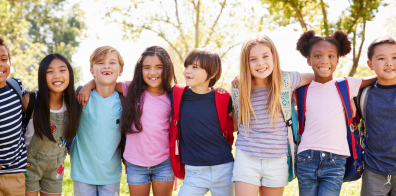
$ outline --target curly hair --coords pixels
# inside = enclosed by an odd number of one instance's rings
[[[11,54],[9,49],[4,40],[3,36],[0,35],[0,46],[2,46],[6,49],[8,56],[9,61],[11,61]]]
[[[161,74],[162,86],[165,91],[169,94],[171,93],[171,86],[172,80],[176,85],[177,81],[174,72],[174,67],[170,57],[167,51],[163,48],[159,46],[152,46],[145,49],[138,60],[135,66],[134,74],[133,79],[131,83],[128,88],[125,104],[122,112],[120,128],[121,128],[121,133],[124,134],[140,133],[143,127],[140,121],[143,111],[143,104],[141,100],[143,94],[145,90],[147,85],[144,80],[142,71],[143,67],[143,63],[144,59],[148,56],[157,56],[163,64],[163,69]],[[132,126],[133,122],[137,131],[133,131]]]
[[[317,36],[313,30],[308,31],[304,32],[298,40],[296,49],[300,52],[302,56],[307,57],[309,58],[312,47],[317,43],[322,41],[326,41],[333,44],[337,49],[337,57],[344,56],[348,54],[351,50],[351,41],[349,41],[348,36],[347,34],[342,31],[339,30],[334,32],[333,35],[329,36]]]

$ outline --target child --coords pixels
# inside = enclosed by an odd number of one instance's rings
[[[174,178],[172,167],[169,157],[169,132],[171,109],[171,103],[169,97],[171,89],[171,82],[176,83],[174,72],[173,64],[168,53],[164,48],[157,46],[153,46],[145,49],[135,66],[134,76],[132,82],[116,83],[116,90],[124,94],[127,103],[122,113],[125,120],[121,121],[121,133],[126,135],[126,143],[124,155],[127,167],[127,180],[130,195],[149,195],[151,183],[153,188],[154,195],[166,195],[171,196]],[[95,88],[95,84],[92,80],[80,91],[81,102],[85,103],[84,96],[89,97],[91,89]]]
[[[120,188],[121,166],[121,160],[120,151],[118,147],[121,139],[121,135],[119,129],[119,123],[122,110],[121,101],[119,95],[115,90],[116,81],[119,75],[121,75],[124,63],[122,58],[117,50],[109,46],[98,47],[91,55],[90,58],[91,72],[95,81],[96,89],[92,91],[92,95],[87,105],[83,108],[76,136],[70,148],[71,160],[71,178],[73,179],[74,195],[78,196],[83,195],[107,195],[111,196],[118,195]]]
[[[297,45],[297,49],[307,60],[308,65],[312,67],[316,79],[309,84],[305,109],[305,127],[297,153],[297,174],[299,185],[299,191],[300,195],[339,195],[345,171],[346,157],[351,156],[349,150],[347,138],[346,119],[343,106],[336,86],[333,78],[333,74],[339,61],[339,56],[344,56],[350,52],[351,48],[351,43],[348,39],[347,34],[341,31],[337,31],[331,36],[324,37],[316,36],[313,30],[304,33],[299,39]],[[357,95],[360,87],[362,88],[375,82],[376,78],[366,79],[347,77],[349,88],[350,99]]]
[[[22,100],[20,100],[18,94],[12,86],[8,84],[6,80],[10,73],[11,59],[11,54],[2,36],[0,34],[0,195],[21,196],[25,194],[25,175],[27,160],[26,149],[23,136],[22,123],[22,107],[24,110],[27,106],[26,104],[22,105]],[[22,86],[21,80],[13,78],[14,82],[21,88],[19,90],[24,94],[23,101],[30,95],[25,93],[28,91]]]
[[[286,84],[286,88],[290,89],[290,93],[298,87],[310,83],[313,79],[313,74],[300,74],[297,72],[282,72],[280,68],[279,56],[276,47],[270,38],[265,35],[259,35],[248,38],[243,45],[241,54],[239,92],[235,88],[233,98],[235,108],[239,108],[238,114],[240,121],[239,132],[236,144],[236,148],[235,163],[233,173],[233,180],[235,184],[236,195],[279,195],[283,195],[283,187],[288,184],[288,166],[286,153],[288,153],[288,132],[284,118],[282,113],[280,104],[282,87],[283,75],[287,74],[290,79],[291,83]]]
[[[366,103],[367,104],[360,106],[364,108],[365,116],[365,122],[367,133],[364,142],[365,146],[363,155],[364,165],[361,192],[361,196],[388,195],[396,195],[396,121],[393,119],[396,112],[396,75],[395,71],[396,61],[396,40],[388,36],[375,39],[368,47],[368,59],[367,63],[371,70],[374,70],[379,80],[375,84],[368,87],[368,95]]]
[[[181,161],[185,164],[185,178],[178,196],[188,196],[192,195],[203,196],[210,190],[213,196],[218,196],[233,195],[233,188],[231,179],[232,175],[233,161],[233,157],[231,153],[231,145],[222,134],[219,123],[215,101],[215,91],[210,89],[221,76],[221,61],[219,56],[214,51],[207,49],[193,49],[186,57],[184,64],[185,69],[184,74],[188,88],[184,91],[180,106],[180,120],[179,124],[180,150]],[[232,101],[230,96],[227,114],[232,117]]]
[[[26,196],[37,196],[39,191],[46,194],[56,195],[60,196],[62,192],[64,162],[66,155],[66,150],[65,145],[66,141],[72,141],[76,132],[78,119],[78,103],[75,95],[73,70],[69,62],[64,56],[55,53],[47,56],[41,61],[38,72],[38,82],[39,92],[32,96],[37,96],[36,102],[32,99],[35,103],[33,120],[29,120],[25,137],[25,141],[28,146],[27,151],[27,163]]]

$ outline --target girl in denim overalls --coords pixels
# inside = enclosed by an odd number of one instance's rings
[[[27,147],[27,161],[26,188],[26,196],[37,196],[40,190],[40,195],[61,195],[63,179],[64,161],[67,154],[66,146],[66,142],[72,140],[76,132],[78,121],[78,104],[75,96],[73,70],[69,62],[64,56],[55,53],[47,56],[40,63],[38,74],[38,81],[39,91],[30,97],[30,101],[34,101],[34,108],[32,118],[28,124],[25,136],[25,140]]]

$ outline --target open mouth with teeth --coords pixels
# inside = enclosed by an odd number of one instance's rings
[[[7,72],[5,71],[0,71],[0,74],[5,74]]]
[[[265,68],[256,69],[256,71],[260,73],[261,72],[265,72],[268,68],[269,67]]]
[[[393,69],[386,69],[383,71],[388,72],[393,72],[395,70]]]
[[[189,76],[185,76],[186,79],[193,79],[193,77]]]
[[[54,86],[59,86],[63,84],[65,82],[60,81],[57,81],[52,83]]]
[[[327,68],[321,67],[317,69],[319,69],[319,71],[329,71],[330,69],[330,67]]]
[[[105,71],[101,73],[103,74],[101,75],[112,75],[114,73],[110,71]]]
[[[149,77],[149,80],[152,81],[156,81],[160,79],[160,77]]]

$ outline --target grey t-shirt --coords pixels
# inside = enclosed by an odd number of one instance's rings
[[[272,125],[270,123],[270,116],[268,112],[268,106],[266,103],[268,92],[267,87],[261,87],[259,88],[253,88],[251,92],[251,102],[257,118],[257,121],[252,112],[250,118],[248,133],[244,128],[242,124],[239,127],[239,132],[236,143],[236,147],[237,147],[249,156],[261,159],[273,159],[280,158],[286,155],[288,151],[287,128],[281,111],[279,111],[278,126]],[[289,72],[291,80],[291,90],[294,91],[301,83],[301,75],[297,72]],[[239,102],[239,96],[233,96],[234,109]],[[232,92],[238,92],[237,90]]]
[[[385,175],[392,175],[396,174],[396,121],[395,117],[396,111],[396,85],[384,86],[376,83],[370,88],[366,109],[366,118],[367,136],[364,142],[366,147],[363,157],[366,167],[372,172]]]

